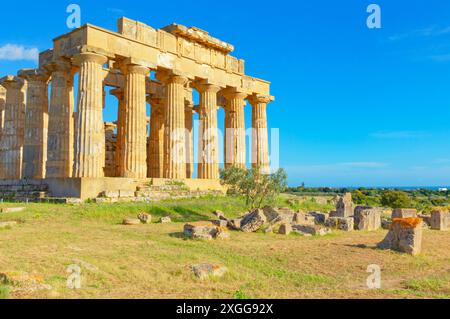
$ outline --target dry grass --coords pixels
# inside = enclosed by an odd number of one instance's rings
[[[293,235],[287,237],[259,233],[247,234],[233,231],[231,240],[207,242],[185,240],[180,237],[184,221],[208,219],[214,209],[221,209],[227,213],[236,215],[243,211],[242,201],[208,198],[208,199],[160,203],[151,205],[139,204],[103,205],[87,204],[80,207],[60,205],[40,205],[30,204],[24,213],[0,214],[0,221],[17,220],[22,223],[14,228],[0,230],[0,271],[22,271],[43,277],[46,283],[53,287],[52,291],[16,292],[10,287],[0,287],[0,298],[8,295],[12,298],[425,298],[450,298],[450,232],[425,231],[423,254],[417,257],[375,249],[376,243],[382,240],[387,231],[343,233],[339,232],[328,236],[307,238]],[[190,265],[204,262],[216,263],[228,267],[229,271],[224,277],[205,281],[196,280],[190,269]],[[155,216],[171,215],[177,223],[130,226],[119,225],[123,217],[134,217],[138,211],[149,211]],[[371,263],[382,266],[382,290],[370,290],[366,288],[367,268]],[[82,288],[77,291],[66,288],[67,266],[76,264],[82,267]]]

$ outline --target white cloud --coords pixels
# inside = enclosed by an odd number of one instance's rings
[[[401,34],[397,34],[389,37],[390,42],[391,41],[397,41],[409,38],[422,37],[427,37],[440,36],[450,34],[450,26],[447,27],[429,26],[430,27],[414,30],[413,31]]]
[[[0,60],[5,60],[14,61],[23,60],[38,61],[39,57],[39,50],[36,48],[27,48],[23,45],[9,44],[0,47]]]
[[[430,135],[429,133],[420,131],[383,131],[381,132],[377,132],[370,134],[371,137],[383,139],[405,139],[418,138],[429,137]]]

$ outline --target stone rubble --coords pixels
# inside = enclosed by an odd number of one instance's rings
[[[383,249],[389,249],[398,251],[413,255],[417,255],[420,254],[422,246],[422,238],[423,226],[422,228],[423,221],[419,218],[396,218],[392,220],[392,225],[387,235],[383,241],[378,244],[378,248]]]

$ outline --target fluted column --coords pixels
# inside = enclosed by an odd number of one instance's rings
[[[74,106],[73,83],[73,75],[71,71],[72,66],[68,61],[53,61],[47,68],[51,73],[51,89],[50,106],[48,116],[48,128],[46,174],[46,178],[66,178],[72,176],[73,160],[73,135],[74,125],[73,118]]]
[[[116,97],[118,101],[118,109],[117,126],[116,149],[114,163],[115,161],[115,176],[118,177],[120,176],[121,166],[123,161],[121,155],[122,157],[122,152],[121,148],[123,143],[122,141],[124,129],[125,106],[124,101],[124,90],[121,88],[117,88],[110,91],[110,94]]]
[[[225,116],[225,141],[224,145],[225,149],[225,168],[228,168],[232,166],[242,168],[246,168],[246,143],[245,120],[245,113],[244,111],[246,94],[235,91],[225,91],[223,94],[226,99]]]
[[[272,100],[267,96],[257,95],[249,98],[248,100],[252,107],[252,164],[254,168],[259,168],[262,173],[266,174],[270,173],[269,153],[268,130],[266,110],[267,104]]]
[[[47,73],[39,70],[23,70],[19,72],[19,76],[27,81],[26,108],[24,142],[23,177],[27,179],[41,179],[45,178],[45,169],[47,157],[47,144],[48,122],[48,81],[49,77]]]
[[[13,179],[17,180],[22,178],[22,168],[24,137],[25,111],[25,93],[26,88],[25,81],[17,77],[10,76],[1,79],[0,83],[6,90],[6,94],[3,119],[3,127],[0,145],[0,179]]]
[[[0,86],[0,142],[1,140],[1,136],[4,124],[4,120],[3,122],[4,117],[4,113],[5,109],[4,110],[6,98],[6,89],[2,86]]]
[[[220,87],[209,84],[200,84],[195,86],[200,93],[199,124],[199,153],[198,176],[199,179],[219,179],[219,160],[218,141],[217,108],[217,93],[220,89]]]
[[[124,101],[125,107],[124,114],[123,133],[120,146],[122,163],[120,166],[119,176],[130,178],[147,178],[147,126],[146,103],[146,78],[149,74],[149,69],[145,67],[136,65],[127,65],[124,69],[126,80],[124,96]]]
[[[166,85],[166,108],[164,113],[165,117],[164,123],[165,127],[164,140],[164,171],[163,177],[169,179],[186,179],[186,162],[185,139],[185,105],[184,96],[185,98],[184,86],[188,80],[186,77],[159,72],[156,77]]]
[[[78,90],[78,105],[75,122],[75,148],[73,176],[79,178],[93,178],[104,177],[105,151],[105,141],[103,115],[102,113],[103,99],[103,74],[102,65],[107,61],[107,57],[92,53],[83,53],[75,56],[75,62],[80,68]]]
[[[164,99],[160,98],[156,98],[150,97],[148,100],[151,106],[150,129],[150,137],[148,153],[148,178],[163,178],[164,158],[164,115],[165,103]]]

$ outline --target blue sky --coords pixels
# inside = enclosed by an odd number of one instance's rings
[[[272,81],[272,93],[277,100],[267,108],[270,128],[280,128],[280,163],[288,172],[290,185],[304,183],[308,186],[425,186],[450,185],[450,2],[442,0],[404,1],[359,0],[335,1],[225,1],[132,1],[96,1],[48,1],[44,2],[20,1],[20,9],[15,1],[3,3],[0,15],[3,27],[0,32],[0,74],[15,74],[18,69],[36,66],[32,60],[8,61],[1,50],[8,44],[23,46],[29,50],[36,48],[41,51],[52,46],[51,39],[68,31],[66,24],[66,7],[71,3],[80,4],[82,11],[82,24],[90,23],[116,31],[116,19],[123,15],[159,28],[174,22],[207,30],[211,35],[233,44],[235,48],[233,55],[246,60],[246,74]],[[368,29],[366,7],[372,3],[379,4],[382,10],[382,29]],[[106,120],[114,120],[115,112],[112,105],[105,113]],[[249,126],[251,110],[247,106],[246,117]],[[115,103],[114,99],[109,99],[108,103]]]

